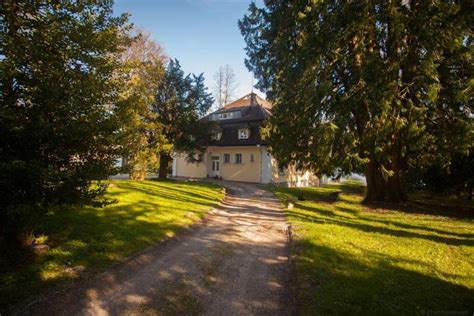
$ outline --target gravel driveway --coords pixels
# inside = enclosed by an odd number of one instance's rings
[[[214,315],[291,314],[291,297],[288,284],[289,273],[286,222],[278,200],[270,193],[252,184],[222,182],[227,190],[227,196],[220,207],[212,211],[206,220],[175,238],[151,248],[124,263],[72,288],[64,293],[34,306],[29,309],[28,314],[107,315],[203,314]]]

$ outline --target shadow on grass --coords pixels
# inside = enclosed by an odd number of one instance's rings
[[[342,183],[318,188],[273,188],[277,195],[284,201],[293,201],[293,208],[286,211],[288,217],[294,225],[297,240],[293,251],[296,255],[297,273],[299,277],[295,285],[297,289],[300,314],[398,314],[430,314],[446,311],[457,312],[461,315],[474,312],[474,280],[469,277],[472,266],[472,251],[474,244],[472,213],[467,213],[460,209],[443,209],[443,205],[433,206],[426,204],[416,208],[416,201],[402,205],[382,204],[369,206],[361,204],[365,188],[355,183]],[[341,190],[340,200],[328,202],[327,195],[336,190]],[[299,195],[306,197],[306,201],[297,200]],[[447,262],[438,260],[444,257]]]
[[[358,260],[352,255],[324,246],[313,243],[306,240],[296,243],[296,251],[299,255],[297,259],[297,270],[300,277],[296,282],[297,292],[298,310],[299,314],[318,314],[322,315],[341,314],[371,314],[386,313],[391,314],[404,313],[413,314],[434,313],[442,311],[458,311],[462,315],[468,315],[474,311],[474,290],[448,282],[436,277],[401,268],[400,266],[406,263],[404,259],[392,257],[388,258],[375,253],[365,252],[365,260]]]
[[[384,203],[376,202],[369,204],[363,204],[370,210],[375,210],[373,211],[388,209],[392,211],[404,212],[404,213],[425,215],[449,217],[459,219],[474,219],[474,207],[463,204],[456,205],[450,204],[451,205],[439,204],[441,202],[434,200],[429,202],[414,200],[410,200],[407,202],[402,204]]]
[[[328,224],[332,224],[355,229],[362,232],[380,234],[390,236],[410,238],[417,238],[450,245],[459,246],[474,246],[474,239],[471,234],[463,234],[453,237],[434,235],[429,232],[423,233],[398,229],[389,228],[388,225],[391,225],[391,221],[382,221],[380,220],[374,221],[370,219],[363,219],[359,217],[354,219],[334,214],[330,215],[330,211],[321,210],[304,206],[298,205],[299,209],[307,210],[322,214],[326,214],[326,217],[308,215],[306,214],[303,215],[297,212],[287,211],[287,213],[290,217],[297,218],[303,221],[309,221],[313,223]],[[386,226],[373,225],[376,223],[386,224]],[[449,231],[447,234],[450,235]]]
[[[350,180],[335,184],[331,184],[320,187],[296,188],[272,188],[280,197],[285,196],[285,200],[297,201],[301,197],[305,200],[319,203],[323,202],[330,203],[342,202],[364,208],[368,211],[380,212],[389,211],[395,211],[412,214],[439,216],[461,219],[474,219],[474,206],[471,204],[467,204],[463,201],[456,202],[451,200],[443,202],[441,198],[430,200],[420,199],[418,194],[413,194],[408,202],[400,204],[395,204],[387,202],[375,202],[368,204],[362,204],[363,197],[367,188],[359,182]],[[338,199],[334,199],[332,195],[337,192],[341,193]],[[353,210],[346,210],[353,212]]]
[[[29,262],[23,266],[9,264],[5,257],[0,267],[0,312],[6,305],[12,305],[19,301],[39,292],[53,284],[60,286],[77,277],[85,271],[92,272],[148,246],[172,236],[178,230],[189,225],[197,219],[202,217],[211,207],[216,205],[219,187],[211,184],[190,183],[184,184],[144,181],[137,182],[122,180],[113,181],[107,197],[118,199],[119,202],[103,208],[84,207],[80,208],[58,208],[53,215],[47,217],[44,222],[36,227],[35,232],[47,235],[52,249],[33,262]]]
[[[455,311],[467,314],[472,305],[473,290],[468,288],[445,281],[436,274],[430,275],[412,270],[418,265],[427,265],[420,260],[408,259],[365,249],[361,246],[356,249],[363,254],[357,257],[340,249],[333,248],[329,245],[307,240],[298,240],[293,247],[297,255],[297,269],[299,277],[293,282],[298,294],[298,314],[314,314],[325,315],[338,314],[427,314],[442,311]],[[95,282],[82,289],[77,289],[68,295],[64,308],[77,308],[92,302],[101,303],[100,307],[112,314],[126,311],[127,307],[149,314],[200,314],[206,309],[202,302],[208,302],[207,291],[214,293],[221,290],[230,283],[224,276],[237,267],[226,265],[227,249],[234,256],[257,254],[260,265],[264,265],[277,275],[277,271],[286,269],[286,260],[279,260],[274,250],[278,246],[273,243],[256,243],[246,240],[235,242],[222,236],[239,231],[229,231],[218,225],[195,234],[192,248],[186,248],[188,241],[181,243],[177,240],[169,249],[177,249],[181,260],[160,267],[160,273],[152,273],[148,276],[155,279],[152,285],[147,287],[124,287],[113,306],[99,300],[113,286],[128,279],[114,274],[110,283]],[[279,290],[280,280],[273,280],[259,284],[261,293],[272,293],[258,298],[244,294],[229,296],[228,304],[245,306],[258,314],[258,310],[269,297],[275,299],[280,295]],[[235,204],[230,198],[226,203],[230,212],[235,209],[235,216],[243,220],[259,214],[269,216],[273,213],[272,219],[279,219],[282,214],[266,207],[257,207],[246,214],[241,208],[246,199]],[[310,214],[325,216],[338,215],[335,226],[351,219],[328,210],[323,214],[319,208],[313,208]],[[146,259],[138,261],[132,272],[136,273],[154,261],[156,256],[150,256]],[[136,306],[128,301],[127,297],[140,297],[146,303]],[[342,213],[356,220],[358,213]],[[204,282],[192,277],[207,278]],[[239,280],[239,274],[235,274],[235,280]],[[244,273],[249,273],[249,269],[243,269]]]

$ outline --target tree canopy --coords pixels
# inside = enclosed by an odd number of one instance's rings
[[[116,111],[120,122],[120,140],[118,144],[122,150],[121,154],[126,163],[125,171],[131,179],[143,180],[147,172],[157,170],[159,161],[159,154],[166,142],[163,133],[163,126],[157,119],[156,113],[153,112],[153,105],[155,101],[156,92],[163,80],[165,63],[167,59],[161,46],[150,38],[150,34],[135,29],[134,41],[121,55],[122,67],[121,72],[123,85]]]
[[[92,201],[105,190],[105,185],[99,181],[97,185],[91,186],[93,180],[107,179],[114,171],[116,133],[118,128],[113,109],[120,89],[115,78],[115,74],[120,65],[117,57],[130,40],[126,33],[129,27],[126,15],[112,16],[112,2],[81,2],[7,1],[2,3],[0,14],[0,223],[0,243],[15,239],[15,235],[50,205],[65,203],[87,203]]]
[[[266,133],[273,152],[282,163],[293,163],[300,168],[311,168],[319,174],[329,174],[337,170],[341,172],[365,172],[368,186],[366,201],[389,199],[395,201],[405,200],[404,179],[406,172],[437,161],[441,164],[449,163],[452,153],[469,153],[473,147],[473,32],[474,8],[470,1],[443,1],[431,2],[411,0],[403,1],[289,1],[266,1],[262,9],[251,3],[248,13],[239,23],[246,45],[247,59],[246,64],[258,80],[257,86],[274,102],[271,123]]]
[[[204,83],[204,78],[203,74],[197,75],[191,74],[185,75],[178,61],[175,59],[169,61],[165,74],[164,79],[157,91],[156,100],[154,104],[154,111],[157,116],[157,121],[162,124],[167,146],[164,146],[160,153],[160,178],[166,177],[167,168],[173,151],[185,151],[189,153],[191,160],[195,151],[202,151],[203,147],[207,144],[209,137],[209,127],[207,123],[201,120],[212,105],[214,100]]]
[[[226,65],[219,67],[218,71],[214,75],[214,94],[218,109],[229,103],[235,100],[235,95],[238,85],[234,71],[230,65],[226,63]]]

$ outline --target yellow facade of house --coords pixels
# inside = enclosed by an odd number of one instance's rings
[[[318,178],[309,171],[299,171],[293,166],[283,169],[279,167],[278,163],[267,150],[266,143],[261,137],[260,131],[271,116],[271,103],[261,98],[253,92],[241,98],[208,115],[204,119],[214,124],[208,147],[198,162],[189,162],[186,153],[176,153],[173,160],[172,175],[176,177],[199,178],[218,178],[224,180],[257,183],[271,183],[293,187],[300,186],[319,185]]]
[[[283,169],[278,167],[278,162],[268,152],[265,146],[236,146],[232,147],[209,147],[202,157],[202,161],[198,162],[188,162],[186,153],[176,154],[173,161],[173,177],[198,178],[217,178],[230,181],[234,181],[256,183],[271,183],[284,186],[295,187],[315,185],[319,184],[318,178],[312,173],[308,171],[298,171],[292,166]]]

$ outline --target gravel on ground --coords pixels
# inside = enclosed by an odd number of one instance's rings
[[[219,207],[215,209],[201,222],[188,231],[166,242],[150,248],[125,262],[86,281],[79,283],[62,293],[41,301],[20,314],[75,315],[260,315],[264,314],[283,315],[292,314],[292,299],[289,286],[288,242],[285,217],[278,200],[273,194],[253,184],[218,181],[226,187],[227,196]]]

